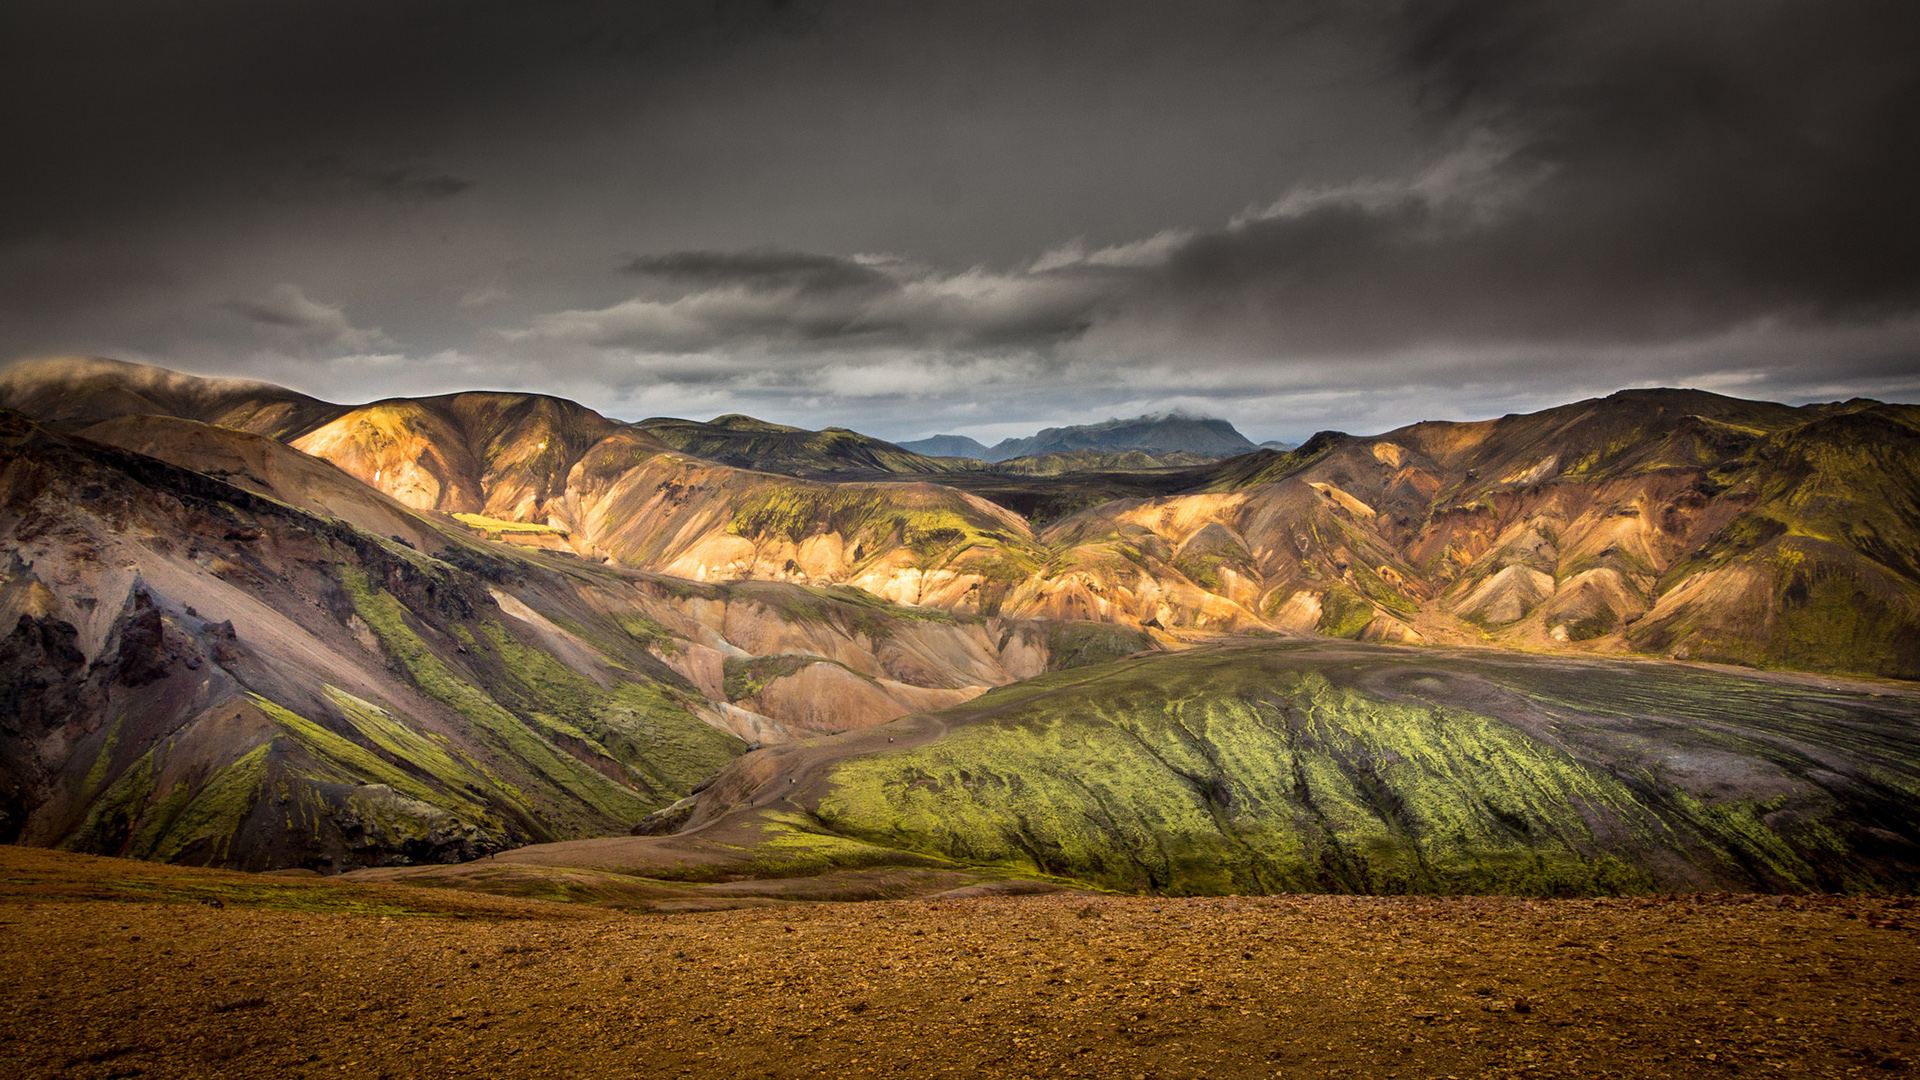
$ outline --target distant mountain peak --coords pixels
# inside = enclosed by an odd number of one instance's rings
[[[989,448],[971,437],[946,434],[937,434],[927,438],[897,443],[901,448],[923,455],[935,457],[960,457],[984,460]]]
[[[1048,428],[1027,439],[1007,439],[987,450],[984,459],[991,461],[1079,450],[1170,452],[1186,452],[1212,457],[1229,457],[1253,451],[1257,447],[1226,420],[1191,415],[1178,410],[1123,419],[1117,418],[1094,424]]]

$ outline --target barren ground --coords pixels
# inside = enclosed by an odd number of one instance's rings
[[[1289,897],[1172,900],[1059,893],[1044,896],[776,906],[660,916],[423,888],[242,876],[0,846],[0,1075],[13,1077],[216,1076],[810,1077],[815,1076],[1369,1077],[1882,1075],[1907,1069],[1920,1049],[1920,952],[1907,900],[1720,896],[1594,901]]]

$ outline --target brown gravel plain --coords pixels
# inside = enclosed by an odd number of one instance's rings
[[[1920,948],[1908,899],[1726,896],[1576,900],[1285,897],[1176,900],[1075,895],[791,905],[661,916],[433,889],[249,876],[0,847],[0,1077],[943,1077],[1699,1077],[1888,1075],[1909,1069],[1920,1047]]]

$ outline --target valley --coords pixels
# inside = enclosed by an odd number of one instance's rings
[[[1365,439],[1326,431],[1297,447],[1168,466],[1192,419],[1118,424],[1152,455],[1057,433],[1045,456],[994,463],[924,456],[841,428],[816,433],[741,417],[620,423],[562,399],[488,392],[337,406],[282,389],[97,360],[35,362],[1,372],[0,533],[12,560],[0,590],[0,670],[13,722],[0,736],[0,835],[13,842],[245,870],[307,869],[516,896],[582,899],[658,910],[1052,888],[1179,895],[1295,893],[1572,895],[1679,892],[1904,892],[1920,879],[1920,696],[1901,680],[1920,665],[1920,423],[1911,407],[1860,401],[1794,408],[1687,391],[1643,391],[1475,424],[1423,424]]]

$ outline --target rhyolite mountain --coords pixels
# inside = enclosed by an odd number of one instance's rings
[[[899,444],[902,448],[922,454],[974,458],[991,463],[1079,451],[1117,453],[1140,451],[1155,455],[1181,453],[1204,458],[1225,458],[1249,452],[1257,448],[1226,420],[1167,414],[1111,420],[1095,424],[1046,428],[1030,437],[1005,439],[989,448],[966,436],[940,435]]]
[[[699,581],[776,580],[816,586],[851,585],[886,600],[962,614],[1098,622],[1165,632],[1311,632],[1348,638],[1655,654],[1837,672],[1915,677],[1920,664],[1920,408],[1863,401],[1792,407],[1679,390],[1630,391],[1535,413],[1472,423],[1426,422],[1370,438],[1324,432],[1292,451],[1261,450],[1203,467],[1063,474],[870,472],[853,481],[812,480],[720,464],[676,448],[651,431],[538,395],[463,394],[324,408],[270,389],[255,391],[137,368],[119,393],[96,361],[17,366],[0,384],[0,401],[67,424],[68,400],[86,401],[85,417],[170,405],[134,392],[160,382],[190,408],[246,430],[270,432],[417,509],[464,513],[507,525],[503,538]],[[819,434],[732,419],[714,428],[802,443]],[[1017,510],[1055,506],[1042,528]]]
[[[738,850],[727,871],[881,863],[1171,890],[1294,888],[1580,891],[1704,882],[1770,888],[1890,886],[1909,880],[1900,702],[1849,691],[1810,698],[1728,675],[1701,699],[1755,697],[1830,720],[1781,734],[1746,712],[1641,710],[1610,725],[1668,724],[1651,743],[1573,737],[1597,724],[1591,702],[1542,728],[1554,681],[1478,668],[1471,695],[1428,702],[1517,728],[1513,762],[1559,751],[1600,772],[1693,753],[1680,728],[1749,732],[1722,787],[1658,769],[1628,784],[1641,803],[1569,822],[1549,810],[1601,781],[1557,766],[1493,812],[1441,799],[1422,823],[1393,816],[1422,799],[1439,764],[1466,787],[1498,787],[1478,741],[1424,759],[1361,721],[1432,725],[1324,665],[1229,650],[1225,669],[1172,656],[1126,687],[1134,718],[1080,731],[1108,711],[1081,681],[1027,682],[1051,670],[1246,632],[1712,659],[1785,669],[1909,677],[1920,671],[1920,409],[1862,401],[1794,408],[1688,391],[1640,391],[1474,424],[1430,423],[1366,438],[1325,432],[1299,447],[1178,468],[1109,461],[1093,472],[921,471],[928,458],[848,432],[808,432],[741,418],[625,424],[556,397],[481,392],[338,406],[264,384],[204,379],[108,361],[66,359],[0,371],[0,542],[9,549],[0,595],[0,835],[23,842],[249,868],[439,863],[512,847],[623,832],[646,817],[663,852]],[[1020,788],[1026,745],[1131,743],[1197,741],[1219,778],[1187,764],[1126,768],[1044,813]],[[777,775],[797,798],[822,772],[780,772],[799,761],[832,764],[834,802],[795,804],[800,823],[743,814],[736,796]],[[908,732],[953,773],[847,773]],[[1286,792],[1261,786],[1283,743],[1302,771]],[[1174,825],[1176,802],[1229,822],[1209,834]],[[1169,831],[1162,861],[1107,841]],[[1267,706],[1321,717],[1305,727],[1254,723]],[[1437,650],[1391,652],[1388,668],[1444,663]],[[1622,678],[1655,687],[1670,669],[1636,664]],[[1368,862],[1374,828],[1402,838]],[[825,734],[821,758],[783,749]],[[1743,849],[1739,813],[1765,825]],[[1443,840],[1456,817],[1472,843]]]

